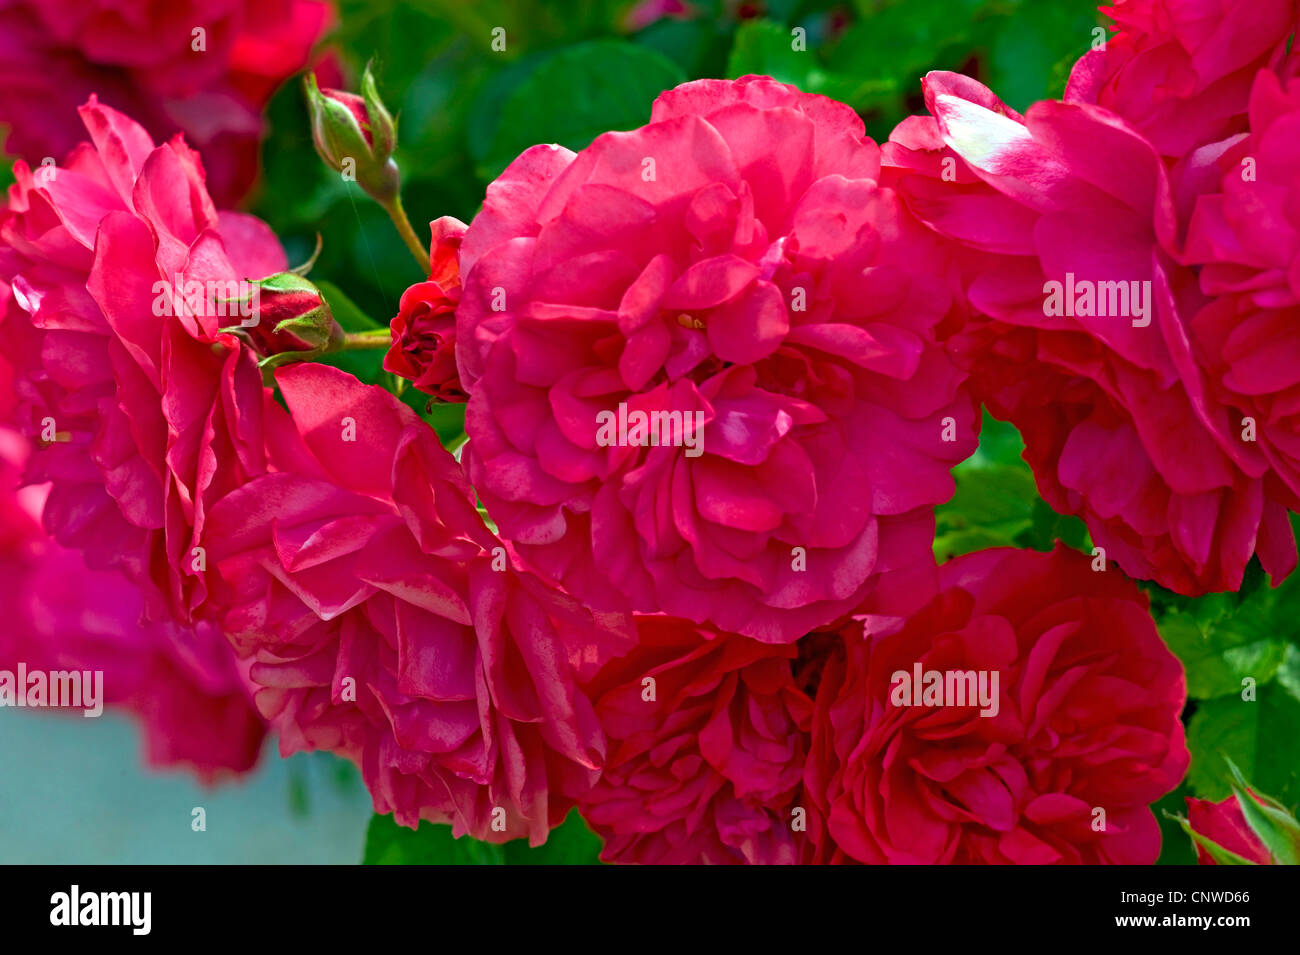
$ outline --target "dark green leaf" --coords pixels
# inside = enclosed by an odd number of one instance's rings
[[[491,180],[521,152],[538,143],[556,143],[575,150],[586,147],[596,136],[611,130],[629,130],[647,122],[653,100],[662,91],[677,85],[685,78],[676,64],[650,49],[621,40],[599,40],[573,46],[547,56],[505,99],[488,145],[475,155],[480,176]]]
[[[1255,700],[1243,700],[1239,694],[1219,697],[1199,703],[1188,727],[1188,745],[1193,759],[1187,779],[1195,794],[1203,798],[1219,801],[1231,794],[1231,774],[1224,757],[1230,758],[1261,790],[1277,797],[1284,805],[1293,806],[1300,800],[1300,703],[1278,683],[1257,687]]]

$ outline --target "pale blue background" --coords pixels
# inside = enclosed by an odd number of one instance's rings
[[[109,710],[97,719],[0,707],[0,864],[25,863],[93,864],[98,863],[359,863],[372,807],[355,767],[324,754],[300,754],[287,760],[279,758],[274,739],[267,741],[257,770],[241,781],[205,789],[186,773],[146,771],[142,766],[140,734],[127,716]],[[191,810],[198,805],[207,810],[207,832],[191,831]]]

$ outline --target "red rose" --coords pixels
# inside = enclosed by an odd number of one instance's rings
[[[1135,584],[1114,572],[1092,572],[1086,557],[1061,547],[1051,554],[998,548],[964,556],[940,568],[941,594],[893,634],[866,639],[848,632],[842,649],[826,662],[819,681],[805,781],[810,808],[809,831],[822,861],[879,863],[1154,863],[1160,849],[1160,830],[1148,805],[1177,785],[1189,764],[1180,715],[1186,697],[1182,667],[1163,644]],[[974,672],[975,686],[949,677]]]
[[[585,819],[605,841],[604,861],[669,864],[768,864],[797,862],[803,850],[795,819],[813,703],[799,679],[795,645],[768,645],[741,636],[720,634],[678,619],[648,614],[637,618],[639,645],[631,654],[606,666],[588,689],[608,739],[608,755],[602,779],[579,803]]]
[[[385,370],[412,382],[417,389],[442,402],[465,402],[467,395],[459,379],[455,356],[456,306],[460,299],[461,285],[458,259],[461,242],[467,226],[453,217],[443,217],[430,224],[433,237],[430,279],[407,289],[401,297],[398,314],[391,323],[392,346],[384,361]]]

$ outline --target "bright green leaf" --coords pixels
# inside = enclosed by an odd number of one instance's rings
[[[398,825],[391,815],[375,815],[372,818],[367,834],[363,863],[369,865],[501,865],[505,863],[503,846],[485,843],[466,837],[456,839],[451,836],[451,826],[421,822],[418,831]]]
[[[597,864],[601,842],[587,827],[575,810],[571,812],[564,822],[550,833],[546,843],[536,848],[530,847],[526,839],[516,839],[499,845],[487,843],[467,837],[452,838],[450,826],[422,822],[417,831],[399,825],[389,815],[373,815],[367,834],[363,863],[369,865],[571,865]]]
[[[1242,700],[1240,695],[1224,696],[1200,702],[1188,726],[1188,745],[1193,759],[1187,779],[1195,794],[1218,802],[1231,794],[1231,774],[1224,757],[1230,758],[1262,791],[1273,794],[1286,805],[1295,805],[1300,799],[1300,703],[1282,687],[1274,683],[1258,687],[1256,700]]]

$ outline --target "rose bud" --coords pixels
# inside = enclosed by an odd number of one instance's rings
[[[1185,799],[1188,811],[1187,826],[1193,836],[1199,865],[1217,865],[1225,852],[1255,864],[1270,864],[1272,859],[1268,849],[1248,824],[1240,804],[1235,796],[1230,796],[1218,803],[1189,796]]]
[[[314,74],[308,74],[306,84],[308,102],[312,120],[313,139],[318,153],[329,167],[356,181],[368,194],[381,203],[390,202],[396,197],[399,185],[399,171],[392,157],[396,142],[395,121],[380,99],[372,73],[368,65],[361,80],[361,94],[319,88]]]
[[[251,317],[238,327],[239,331],[245,332],[259,351],[267,356],[285,352],[315,351],[342,342],[345,333],[335,320],[319,289],[306,279],[293,272],[283,272],[249,283],[254,290],[249,297]]]
[[[411,382],[419,390],[439,401],[453,403],[467,401],[467,395],[460,383],[455,357],[456,308],[461,292],[459,253],[462,238],[467,226],[453,217],[443,217],[430,224],[433,237],[430,280],[410,286],[402,295],[397,316],[391,322],[392,345],[384,360],[384,369]]]

